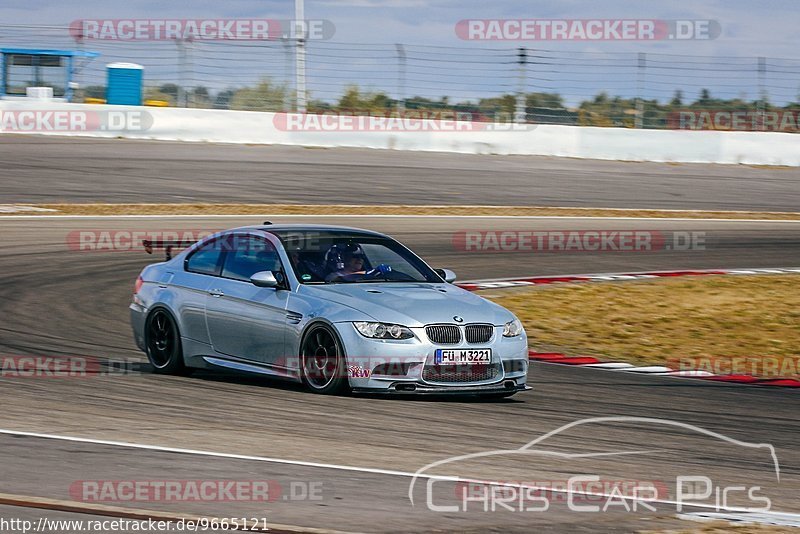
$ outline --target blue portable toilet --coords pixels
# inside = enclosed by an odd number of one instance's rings
[[[143,66],[132,63],[112,63],[107,65],[107,85],[106,98],[107,104],[120,105],[142,105],[143,75]]]

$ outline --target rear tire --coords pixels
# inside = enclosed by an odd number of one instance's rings
[[[170,313],[164,309],[160,308],[155,310],[148,316],[145,326],[145,343],[148,360],[153,367],[153,372],[159,374],[180,375],[189,374],[184,364],[180,334],[176,324]]]
[[[315,393],[331,395],[343,392],[348,388],[349,383],[345,367],[345,358],[341,343],[337,335],[326,325],[320,323],[309,328],[301,341],[300,359],[302,380],[308,389]]]

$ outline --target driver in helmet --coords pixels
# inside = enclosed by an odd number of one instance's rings
[[[381,264],[369,271],[365,271],[366,258],[360,246],[354,243],[349,243],[345,245],[333,245],[326,255],[326,262],[331,272],[325,278],[326,282],[342,281],[348,281],[365,277],[384,275],[392,270],[390,266],[385,264]]]

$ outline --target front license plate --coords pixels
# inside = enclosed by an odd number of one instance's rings
[[[491,349],[437,349],[435,352],[435,364],[440,365],[473,364],[487,364],[491,363]]]

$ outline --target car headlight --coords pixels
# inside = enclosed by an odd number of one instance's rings
[[[525,332],[522,324],[517,318],[504,324],[503,333],[503,337],[515,337],[520,335]]]
[[[385,339],[409,339],[415,337],[409,328],[400,325],[375,322],[354,322],[353,324],[360,334],[368,338]]]

